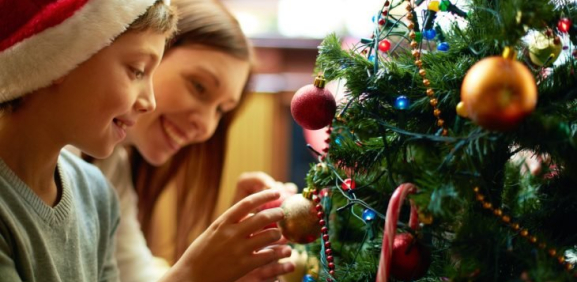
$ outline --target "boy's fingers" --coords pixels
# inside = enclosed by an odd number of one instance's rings
[[[255,268],[261,267],[270,263],[275,262],[281,258],[289,257],[292,251],[289,246],[274,246],[276,247],[265,248],[258,251],[253,254],[252,267]]]
[[[275,281],[278,276],[286,274],[294,271],[295,267],[293,263],[291,262],[280,263],[276,261],[264,266],[254,271],[258,278],[262,281]]]
[[[263,210],[249,217],[245,217],[239,224],[239,231],[242,235],[247,236],[255,233],[260,231],[271,224],[279,221],[284,218],[284,211],[280,208],[272,208],[270,209]]]
[[[259,250],[271,245],[279,240],[282,236],[279,229],[273,228],[269,228],[271,229],[266,229],[254,234],[247,240],[246,247],[252,251]]]
[[[268,189],[248,196],[237,203],[223,214],[224,221],[231,223],[236,223],[240,221],[248,215],[248,214],[267,202],[275,200],[280,197],[280,193],[273,189]]]

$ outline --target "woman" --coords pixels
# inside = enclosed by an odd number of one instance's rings
[[[153,78],[157,106],[154,112],[143,117],[128,132],[125,147],[117,149],[112,157],[103,161],[94,161],[117,188],[121,202],[121,224],[118,229],[117,255],[122,281],[156,281],[167,270],[166,266],[153,266],[153,260],[140,228],[147,234],[151,232],[150,220],[157,198],[168,185],[176,185],[178,194],[177,211],[178,233],[176,239],[176,264],[162,280],[173,281],[191,272],[206,281],[233,281],[244,275],[241,281],[272,281],[278,275],[292,271],[294,267],[291,263],[277,264],[278,258],[290,256],[290,248],[286,246],[263,247],[281,238],[277,228],[246,234],[249,227],[254,231],[283,217],[279,209],[274,209],[261,212],[245,220],[230,221],[234,216],[245,215],[255,209],[255,198],[259,204],[276,197],[270,193],[256,194],[240,202],[212,223],[212,216],[217,198],[224,161],[225,143],[228,129],[237,111],[246,99],[247,86],[253,63],[253,55],[248,43],[237,22],[219,2],[203,0],[173,0],[179,14],[178,33],[168,48]],[[277,184],[268,176],[256,175],[249,187],[241,185],[241,194],[251,189],[260,190]],[[189,246],[188,237],[192,231],[198,238]]]

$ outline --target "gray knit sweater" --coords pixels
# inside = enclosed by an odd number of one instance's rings
[[[35,282],[69,281],[74,282],[118,281],[118,273],[114,256],[114,235],[119,218],[118,204],[115,192],[98,169],[68,152],[63,151],[60,155],[57,166],[63,189],[61,199],[55,207],[48,206],[0,160],[0,282],[14,282],[18,281]]]

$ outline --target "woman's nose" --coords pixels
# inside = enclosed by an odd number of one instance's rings
[[[220,118],[216,114],[216,110],[206,109],[200,114],[194,115],[191,116],[191,120],[194,124],[198,133],[196,135],[199,141],[199,142],[203,142],[211,138],[215,131],[218,124]]]

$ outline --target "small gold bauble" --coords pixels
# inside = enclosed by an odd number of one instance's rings
[[[281,207],[285,215],[284,219],[278,222],[278,225],[284,237],[290,241],[295,243],[304,244],[312,242],[320,238],[321,230],[317,216],[316,204],[311,200],[307,199],[301,194],[296,194],[285,200]]]
[[[456,107],[456,113],[460,116],[466,118],[467,118],[467,113],[465,105],[462,101],[458,103]]]
[[[308,254],[307,254],[306,250],[301,250],[294,248],[289,258],[285,258],[278,261],[281,263],[287,262],[291,262],[295,265],[295,269],[293,272],[285,274],[279,277],[280,282],[302,282],[302,277],[306,275]]]

